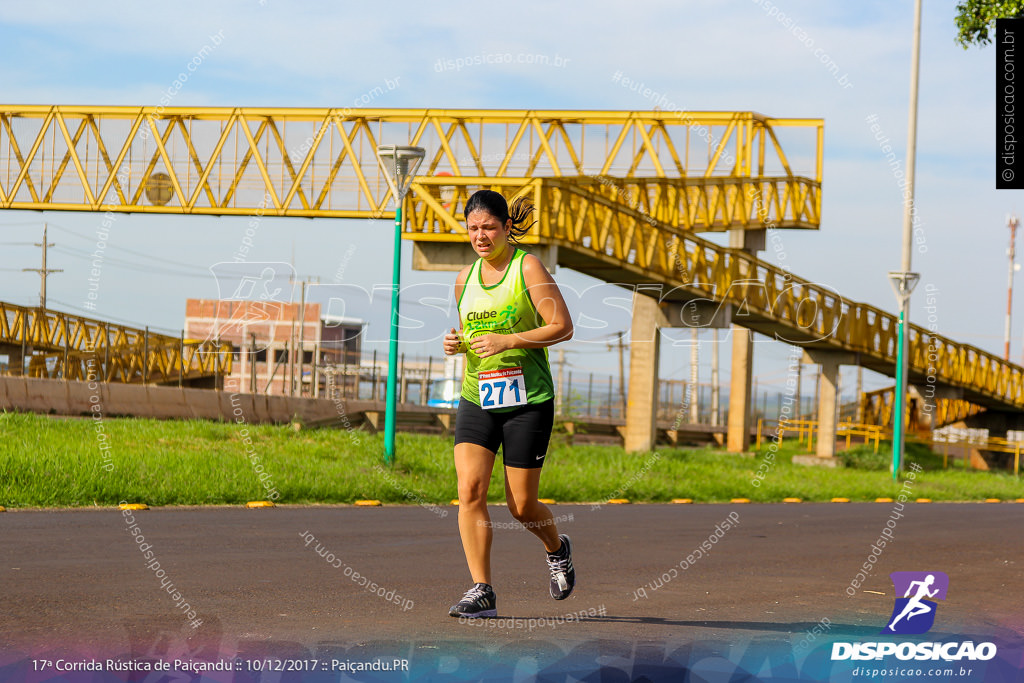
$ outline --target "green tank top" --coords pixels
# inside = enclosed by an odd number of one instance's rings
[[[523,332],[543,326],[545,322],[536,309],[526,287],[523,272],[524,251],[514,247],[515,251],[501,280],[492,286],[484,285],[481,278],[481,266],[483,259],[478,259],[470,269],[458,306],[464,339],[467,345],[467,365],[461,394],[461,398],[480,405],[478,372],[517,367],[522,368],[526,384],[527,404],[544,403],[554,397],[553,383],[546,348],[516,348],[485,358],[479,358],[468,346],[469,342],[477,336],[488,333],[509,334]],[[515,408],[499,408],[495,411],[507,411]]]

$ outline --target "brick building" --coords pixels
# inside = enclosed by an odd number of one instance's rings
[[[186,299],[185,336],[191,339],[218,339],[231,342],[235,347],[231,374],[225,378],[225,388],[244,392],[289,395],[319,396],[324,382],[320,368],[325,364],[359,364],[363,323],[352,319],[332,317],[326,320],[321,318],[321,304],[309,302],[304,304],[273,301]]]

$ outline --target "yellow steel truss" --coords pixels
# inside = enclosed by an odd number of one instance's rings
[[[787,342],[818,348],[856,352],[863,366],[893,375],[897,334],[897,317],[869,305],[847,300],[827,286],[810,282],[742,251],[721,247],[680,228],[659,222],[620,195],[599,193],[574,179],[546,178],[529,181],[492,179],[487,186],[512,194],[529,194],[537,207],[538,225],[525,242],[555,244],[568,253],[559,255],[559,261],[605,280],[630,285],[656,283],[667,285],[667,299],[681,302],[697,299],[733,306],[737,323]],[[924,383],[930,374],[939,385],[962,388],[966,400],[983,405],[1024,409],[1024,369],[987,352],[911,325],[909,330],[910,380]],[[481,186],[480,179],[416,179],[417,197],[405,200],[409,217],[406,236],[415,240],[449,241],[465,240],[465,227],[444,216],[443,207],[428,186],[441,183],[466,185],[450,196],[452,204]]]
[[[462,232],[462,210],[471,193],[481,187],[497,187],[520,194],[527,187],[535,187],[542,195],[555,188],[570,190],[590,203],[634,208],[647,222],[656,221],[680,229],[706,232],[735,229],[784,228],[815,228],[820,224],[818,184],[803,177],[714,178],[615,178],[607,176],[522,179],[501,179],[482,177],[445,178],[436,177],[418,177],[411,185],[408,210],[412,212],[414,232],[438,234]],[[448,229],[440,229],[442,222]]]
[[[372,153],[378,143],[414,144],[430,150],[407,199],[408,239],[460,240],[459,208],[473,186],[495,186],[509,193],[531,193],[539,211],[539,228],[532,240],[558,245],[572,267],[616,282],[669,284],[677,300],[700,298],[734,305],[739,323],[794,343],[857,352],[863,365],[891,374],[896,340],[894,317],[871,306],[847,301],[827,287],[807,282],[742,252],[719,247],[694,236],[693,231],[775,227],[817,228],[820,222],[823,131],[821,119],[778,119],[747,112],[678,112],[437,110],[425,109],[385,110],[0,106],[0,208],[226,215],[262,213],[270,215],[318,217],[391,217],[387,185]],[[971,346],[962,345],[914,326],[910,330],[911,378],[920,381],[931,371],[939,384],[963,388],[965,398],[984,405],[1024,408],[1021,368]]]
[[[860,399],[865,423],[891,428],[893,424],[893,405],[895,392],[893,387],[863,393]],[[936,429],[962,421],[972,416],[980,414],[984,409],[980,406],[962,399],[936,398],[929,401],[935,406],[931,413],[932,428]],[[909,417],[910,404],[907,408]]]
[[[0,301],[0,345],[10,351],[25,349],[29,362],[27,375],[35,377],[59,377],[69,379],[97,379],[101,381],[167,383],[215,378],[231,373],[232,345],[226,342],[182,339],[56,311],[25,307]]]
[[[818,228],[824,123],[819,119],[775,119],[748,112],[509,111],[408,109],[384,110],[20,106],[0,105],[0,208],[51,209],[221,215],[263,213],[282,216],[327,217],[389,217],[387,184],[379,172],[373,151],[379,142],[419,145],[431,150],[420,174],[433,177],[576,178],[596,189],[612,176],[628,178],[625,187],[652,216],[687,228],[719,230],[731,227],[763,227],[766,221],[782,227]],[[759,182],[771,213],[759,218],[747,205],[746,190]],[[781,138],[785,138],[792,160],[783,152]]]

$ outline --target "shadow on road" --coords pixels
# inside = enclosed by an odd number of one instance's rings
[[[579,620],[578,623],[597,624],[604,622],[616,624],[641,624],[653,626],[702,628],[792,633],[802,633],[821,627],[820,622],[779,622],[674,620],[657,617],[607,615],[593,618]],[[866,626],[832,623],[828,633],[832,635],[863,636],[878,634],[880,628],[873,626]],[[539,616],[499,615],[498,619],[527,621],[531,619],[542,623],[549,623],[559,617]]]

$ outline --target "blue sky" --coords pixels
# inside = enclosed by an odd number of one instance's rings
[[[649,109],[653,103],[611,80],[615,71],[657,90],[686,110],[751,110],[775,117],[823,117],[826,131],[821,231],[783,234],[786,263],[800,276],[832,286],[845,296],[893,311],[896,304],[885,274],[900,264],[902,207],[900,190],[866,118],[872,115],[902,159],[905,150],[913,2],[725,0],[714,2],[522,2],[505,5],[456,2],[442,4],[251,1],[176,3],[173,7],[101,0],[82,4],[59,2],[6,3],[0,7],[0,80],[7,103],[153,105],[194,55],[218,33],[224,37],[174,99],[174,106],[348,106],[390,78],[401,84],[372,101],[373,107],[448,107],[559,109]],[[917,168],[917,208],[922,218],[926,250],[916,250],[912,267],[937,288],[939,332],[1001,354],[1005,308],[1007,212],[1024,210],[1016,192],[994,190],[994,49],[963,49],[954,43],[954,0],[931,0],[924,5]],[[185,297],[215,297],[217,285],[207,269],[213,262],[229,260],[246,227],[245,218],[123,216],[111,230],[109,257],[127,262],[106,271],[97,315],[174,330],[182,327]],[[299,273],[331,282],[346,254],[345,281],[372,287],[390,272],[389,222],[265,220],[252,260],[292,261]],[[43,221],[50,222],[51,266],[65,269],[48,280],[51,306],[81,305],[87,262],[66,248],[84,250],[101,217],[93,214],[8,212],[0,216],[5,269],[2,299],[31,305],[38,298],[38,276],[16,269],[38,266],[38,249],[9,243],[39,241]],[[577,371],[610,372],[618,361],[600,345],[578,341],[567,347]],[[547,56],[549,64],[514,63],[439,70],[438,62],[495,53]],[[754,370],[763,383],[783,382],[784,346],[759,344]],[[690,350],[668,344],[662,356],[662,376],[686,377]],[[1013,357],[1020,359],[1024,325],[1024,290],[1015,304]],[[563,269],[556,279],[579,288],[591,281]],[[437,277],[406,270],[404,283],[437,281]],[[409,344],[407,353],[439,353],[439,345]],[[386,311],[366,310],[371,326],[386,325]],[[912,318],[922,321],[924,296],[916,296]],[[820,59],[831,59],[841,70],[834,77]],[[707,379],[707,353],[702,354],[702,379]],[[874,376],[869,387],[887,383]]]

